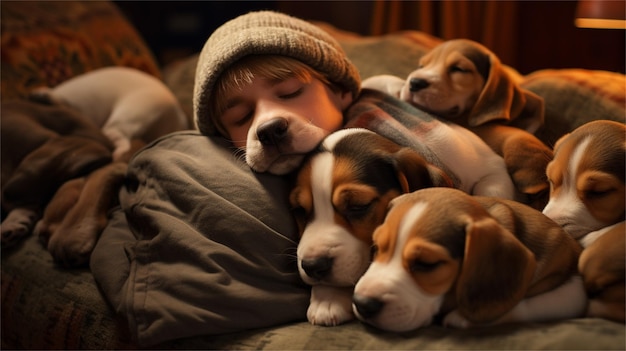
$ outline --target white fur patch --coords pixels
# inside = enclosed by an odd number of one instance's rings
[[[335,222],[335,210],[332,202],[333,186],[334,158],[331,153],[325,152],[317,155],[312,159],[311,183],[314,209],[313,219],[307,225],[303,232],[297,249],[298,265],[301,278],[306,284],[313,285],[321,283],[337,286],[353,286],[365,270],[369,264],[369,246],[350,233],[347,229]],[[308,276],[302,266],[302,260],[312,260],[321,257],[328,257],[333,259],[333,265],[330,274],[319,281]]]
[[[359,133],[375,133],[371,131],[363,128],[348,128],[346,129],[338,130],[330,135],[323,141],[322,146],[326,149],[332,152],[338,142],[347,136]]]
[[[424,292],[415,282],[410,274],[403,266],[403,251],[411,234],[411,228],[424,214],[427,207],[427,203],[417,203],[406,213],[399,226],[399,231],[393,255],[390,261],[385,263],[374,262],[355,286],[355,294],[378,299],[385,304],[380,313],[373,317],[364,321],[384,330],[400,332],[412,330],[430,324],[434,315],[439,311],[443,298],[439,295],[430,295]]]
[[[582,201],[579,197],[576,186],[578,171],[581,162],[587,150],[591,140],[589,138],[585,138],[575,147],[568,162],[567,167],[564,171],[560,192],[550,198],[548,203],[543,211],[544,215],[550,218],[560,225],[567,232],[572,236],[577,239],[591,231],[595,230],[601,223],[592,216]]]

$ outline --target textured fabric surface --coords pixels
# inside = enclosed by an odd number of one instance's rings
[[[548,69],[535,72],[525,77],[522,83],[523,87],[543,97],[545,104],[544,126],[535,134],[548,145],[552,147],[558,138],[566,133],[591,120],[600,119],[614,120],[622,123],[626,123],[626,77],[620,73],[579,69]]]
[[[381,350],[385,349],[428,350],[620,350],[626,349],[626,340],[623,324],[597,319],[578,319],[552,323],[539,323],[493,327],[469,330],[456,330],[433,326],[408,333],[397,334],[379,331],[357,322],[330,328],[310,325],[306,322],[289,323],[272,327],[218,335],[208,335],[170,341],[150,347],[156,349],[172,349],[295,350],[299,349],[320,350]],[[122,324],[117,322],[111,309],[104,301],[94,282],[91,274],[86,270],[66,270],[55,267],[51,258],[35,237],[30,237],[22,246],[11,251],[2,253],[2,349],[133,349],[138,346],[131,342]],[[122,269],[113,265],[109,270]],[[124,222],[115,219],[116,226]]]
[[[2,98],[25,97],[31,89],[41,86],[54,86],[72,77],[99,67],[118,65],[136,68],[160,78],[160,71],[152,54],[140,36],[112,2],[96,1],[1,1],[0,7],[1,47],[2,54],[0,75],[1,79]]]
[[[327,33],[316,26],[301,19],[271,11],[259,11],[242,15],[225,23],[212,33],[201,51],[199,63],[197,67],[194,89],[194,117],[198,128],[204,135],[215,135],[217,131],[209,108],[210,98],[215,85],[221,74],[237,61],[248,55],[280,55],[296,59],[308,65],[326,77],[330,81],[356,96],[360,88],[360,78],[357,70],[347,58],[340,45]]]
[[[124,324],[118,324],[113,313],[103,299],[91,273],[87,269],[73,270],[64,269],[55,265],[51,256],[40,243],[36,237],[31,236],[19,246],[2,252],[2,274],[1,278],[2,288],[1,304],[2,322],[1,327],[2,349],[119,349],[132,348],[132,344],[126,335]]]
[[[242,160],[236,158],[221,139],[214,140],[193,132],[180,132],[165,137],[138,153],[129,165],[127,187],[120,192],[121,205],[127,215],[130,231],[115,219],[103,233],[92,255],[91,262],[92,271],[112,305],[127,322],[133,335],[142,345],[151,345],[170,339],[207,334],[217,334],[275,325],[305,319],[309,298],[309,287],[302,283],[297,272],[295,256],[297,230],[288,205],[289,182],[286,178],[252,172]]]

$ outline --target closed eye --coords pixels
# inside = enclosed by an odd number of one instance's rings
[[[468,73],[471,71],[466,69],[465,69],[457,65],[454,65],[450,67],[450,72],[455,72]]]
[[[585,198],[590,200],[599,199],[607,196],[615,189],[610,189],[606,190],[589,190],[585,191]]]
[[[288,94],[283,94],[279,96],[279,98],[284,100],[291,99],[297,97],[302,94],[303,90],[303,88],[300,88]]]
[[[356,220],[364,218],[368,214],[374,203],[374,201],[368,203],[362,204],[351,204],[347,206],[344,212],[345,217],[350,220]]]
[[[414,273],[417,272],[427,273],[432,271],[439,267],[443,262],[442,261],[432,262],[427,262],[419,260],[414,260],[409,263],[409,270]]]

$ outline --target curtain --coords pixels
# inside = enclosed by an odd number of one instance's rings
[[[371,27],[371,35],[380,35],[400,30],[419,30],[446,40],[458,38],[465,38],[475,40],[490,48],[506,64],[515,65],[517,45],[511,44],[516,42],[517,38],[518,19],[516,15],[518,8],[518,1],[509,1],[487,0],[480,1],[472,0],[446,0],[440,1],[432,0],[412,1],[390,0],[376,0],[374,6]]]

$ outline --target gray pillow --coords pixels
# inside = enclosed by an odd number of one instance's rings
[[[92,255],[91,269],[106,298],[128,326],[132,335],[143,345],[151,345],[167,340],[197,335],[218,334],[276,325],[306,318],[310,289],[302,283],[297,273],[295,252],[297,239],[297,228],[290,214],[288,202],[289,179],[252,172],[246,164],[235,156],[225,140],[207,138],[191,130],[169,135],[153,143],[136,155],[129,165],[128,183],[120,192],[121,209],[114,212]]]

